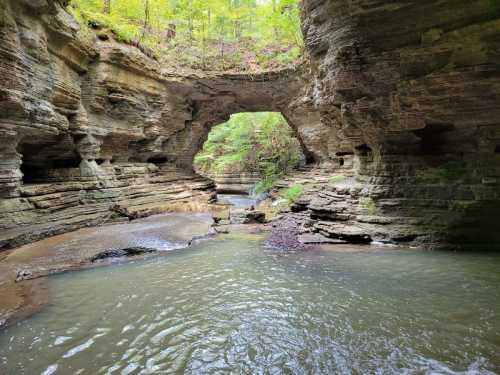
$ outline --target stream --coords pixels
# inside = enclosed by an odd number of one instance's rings
[[[218,201],[222,203],[228,204],[235,208],[249,208],[257,205],[257,200],[248,195],[226,194],[218,194]]]
[[[242,233],[231,234],[200,242],[187,249],[171,251],[164,255],[49,277],[51,303],[32,317],[0,332],[0,375],[41,374],[400,374],[490,374],[500,372],[500,258],[497,254],[436,252],[407,249],[347,246],[319,248],[305,252],[285,253],[270,251],[263,246],[265,235]]]

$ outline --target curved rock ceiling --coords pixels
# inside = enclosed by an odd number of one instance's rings
[[[341,173],[353,176],[355,183],[343,190],[327,187],[309,197],[306,213],[320,233],[332,237],[435,245],[441,243],[478,243],[496,246],[500,243],[500,186],[500,4],[487,0],[407,0],[403,1],[343,0],[304,0],[302,17],[307,62],[295,70],[261,74],[195,74],[182,77],[143,55],[138,49],[106,40],[90,45],[77,36],[77,25],[57,0],[0,0],[0,199],[0,249],[52,234],[120,218],[120,211],[139,216],[187,205],[205,204],[213,198],[213,183],[192,173],[192,159],[201,146],[211,126],[227,119],[233,113],[245,111],[281,111],[295,130],[310,160],[325,177]]]

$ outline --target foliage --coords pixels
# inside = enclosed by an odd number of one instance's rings
[[[304,188],[301,184],[296,184],[285,190],[282,194],[285,199],[287,199],[290,204],[292,204],[302,197],[302,196],[304,192]]]
[[[329,183],[332,185],[335,185],[342,182],[346,180],[346,177],[341,175],[334,175],[329,179]]]
[[[283,67],[295,62],[301,54],[303,45],[300,27],[299,0],[111,0],[108,14],[104,0],[72,0],[71,5],[72,11],[83,26],[91,25],[108,28],[113,31],[118,40],[144,46],[154,51],[161,61],[174,67],[213,70],[248,70],[253,71]]]
[[[196,169],[202,174],[209,175],[228,173],[248,172],[258,174],[261,179],[256,188],[257,192],[263,192],[271,189],[276,179],[285,173],[298,166],[303,159],[301,147],[293,132],[281,114],[268,112],[244,113],[232,115],[229,121],[213,128],[202,150],[195,158],[194,163]]]
[[[266,175],[262,176],[261,180],[256,184],[255,188],[255,192],[258,194],[264,193],[269,191],[273,188],[276,181],[280,176],[279,174],[274,174],[270,175]]]

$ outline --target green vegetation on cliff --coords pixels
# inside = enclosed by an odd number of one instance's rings
[[[150,51],[166,65],[174,67],[213,70],[239,70],[258,71],[264,69],[280,68],[291,64],[299,58],[303,46],[301,33],[298,0],[72,0],[70,9],[84,27],[90,26],[111,30],[119,40],[144,47]]]
[[[289,204],[293,204],[294,203],[302,197],[304,193],[304,186],[300,184],[295,184],[290,187],[283,192],[282,195],[287,200]]]
[[[262,112],[260,113],[242,113],[231,116],[230,120],[212,129],[202,150],[196,157],[194,163],[196,170],[205,175],[214,175],[224,173],[239,173],[244,172],[258,174],[261,180],[257,187],[257,191],[265,191],[270,189],[276,179],[292,169],[298,167],[303,159],[301,147],[292,130],[280,113]]]

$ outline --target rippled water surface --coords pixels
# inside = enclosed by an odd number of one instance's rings
[[[51,277],[52,303],[39,314],[0,334],[0,374],[227,374],[327,374],[454,373],[487,374],[500,372],[500,257],[492,254],[470,254],[392,250],[320,250],[291,254],[279,254],[262,249],[262,238],[247,235],[226,237],[201,243],[190,249],[172,252],[160,257]]]

